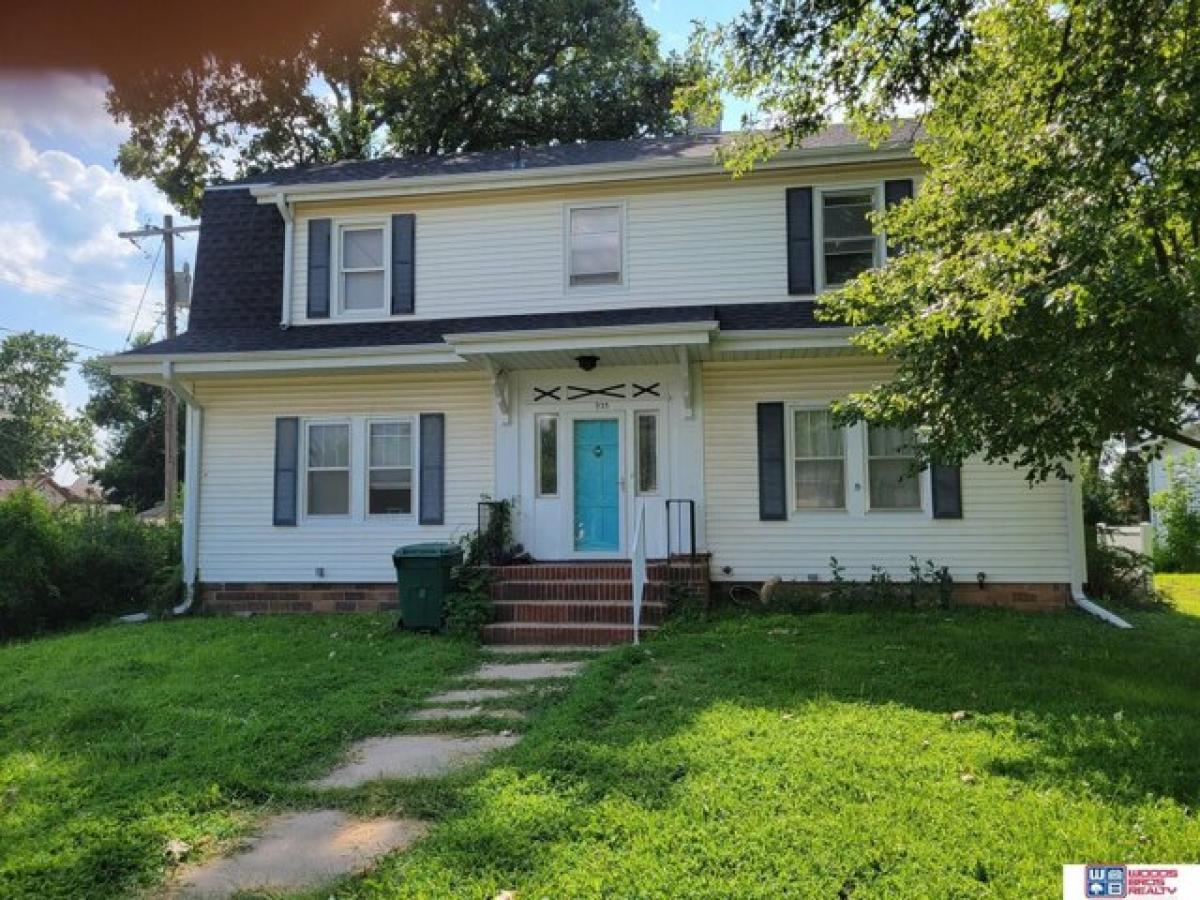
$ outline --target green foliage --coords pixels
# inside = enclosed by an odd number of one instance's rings
[[[67,366],[76,358],[67,342],[55,336],[23,332],[10,334],[0,344],[0,478],[21,479],[51,471],[64,461],[77,462],[88,456],[93,450],[91,426],[83,419],[70,416],[53,393],[64,385]]]
[[[0,501],[0,532],[7,537],[0,545],[0,639],[58,629],[104,617],[146,610],[159,610],[178,602],[181,592],[179,560],[180,534],[177,526],[158,526],[140,522],[130,513],[113,513],[65,506],[52,511],[42,497],[31,491],[19,491]]]
[[[450,634],[478,639],[482,628],[492,620],[494,612],[490,589],[494,577],[489,566],[510,564],[522,551],[513,541],[512,504],[509,500],[489,501],[487,517],[483,527],[465,536],[462,541],[464,555],[462,564],[453,571],[453,591],[447,599],[446,629]]]
[[[117,158],[123,174],[150,178],[180,209],[196,215],[204,186],[220,176],[223,156],[233,155],[242,174],[281,166],[373,157],[388,152],[401,155],[489,150],[582,139],[617,139],[681,131],[682,119],[671,111],[672,94],[686,72],[680,60],[660,56],[656,34],[645,26],[632,0],[522,0],[498,4],[474,0],[449,3],[423,1],[388,5],[374,33],[357,47],[316,34],[304,53],[289,59],[268,58],[232,63],[211,59],[180,72],[115,73],[108,99],[109,112],[132,130]]]
[[[108,451],[102,463],[94,468],[94,475],[104,489],[106,500],[141,511],[161,503],[163,491],[164,451],[163,441],[164,393],[162,388],[115,376],[108,367],[96,360],[87,360],[82,369],[90,390],[90,396],[84,412],[95,427],[104,429],[108,437]],[[181,476],[184,463],[184,415],[179,415],[179,471]],[[145,333],[135,337],[134,347],[149,343],[153,334]]]
[[[842,418],[921,428],[923,456],[951,463],[974,455],[1023,467],[1035,479],[1067,473],[1065,461],[1130,432],[1175,437],[1199,402],[1200,314],[1200,148],[1194,121],[1200,101],[1200,26],[1194,4],[1160,0],[1105,0],[899,3],[808,0],[785,4],[756,0],[736,24],[700,40],[711,67],[707,89],[725,88],[760,101],[786,144],[812,131],[836,102],[875,139],[885,134],[889,113],[914,100],[928,103],[915,153],[928,169],[920,192],[877,221],[903,253],[820,300],[822,317],[862,328],[856,346],[897,364],[893,378],[840,404]],[[744,168],[774,148],[759,140],[732,162]]]
[[[1166,461],[1168,488],[1153,495],[1150,503],[1159,517],[1153,544],[1153,556],[1155,571],[1168,572],[1200,572],[1200,510],[1198,504],[1197,489],[1200,484],[1200,470],[1196,451],[1189,451],[1181,457],[1168,457]]]
[[[1155,591],[1150,571],[1150,558],[1125,548],[1092,541],[1087,545],[1088,593],[1102,604],[1111,606],[1129,608],[1152,608],[1162,604],[1163,598]]]
[[[467,642],[396,632],[388,616],[349,615],[336,617],[190,618],[136,625],[115,625],[0,646],[0,835],[0,896],[28,898],[110,898],[158,895],[171,866],[165,848],[174,839],[191,845],[185,863],[222,854],[280,806],[298,808],[322,805],[302,783],[327,771],[356,739],[401,731],[422,699],[468,667],[479,655]],[[333,804],[371,817],[431,808],[437,791],[423,784],[391,783],[337,796]]]
[[[763,592],[763,606],[774,611],[799,612],[834,612],[879,611],[934,608],[949,609],[952,605],[953,580],[947,567],[936,565],[933,560],[920,561],[914,556],[910,558],[907,582],[897,582],[884,567],[874,565],[866,583],[846,578],[846,567],[831,555],[829,565],[830,574],[827,586],[797,582],[780,582]]]
[[[1200,619],[1173,613],[1130,613],[1139,640],[1079,613],[1028,615],[995,611],[941,610],[880,615],[730,615],[718,621],[672,628],[642,647],[619,649],[592,662],[561,702],[527,723],[521,743],[456,791],[461,803],[412,851],[389,856],[371,873],[346,885],[338,896],[363,898],[492,897],[507,889],[523,897],[1049,897],[1061,894],[1060,858],[1191,858],[1200,842],[1194,746],[1199,739]]]

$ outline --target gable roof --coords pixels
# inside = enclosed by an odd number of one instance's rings
[[[713,162],[716,150],[730,146],[743,135],[740,131],[667,137],[579,142],[481,152],[438,155],[420,155],[362,160],[348,160],[273,170],[229,182],[225,186],[277,187],[327,184],[332,185],[363,181],[400,180],[438,176],[473,175],[502,172],[536,172],[541,170],[625,164],[650,164],[676,161]],[[857,136],[847,124],[834,124],[806,138],[790,153],[827,150],[870,149],[870,144]],[[897,122],[884,145],[910,145],[922,133],[917,120],[908,119]]]

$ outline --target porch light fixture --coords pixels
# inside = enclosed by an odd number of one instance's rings
[[[581,370],[587,372],[594,370],[598,364],[599,358],[594,355],[580,355],[575,358]]]

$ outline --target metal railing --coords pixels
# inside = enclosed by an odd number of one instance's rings
[[[633,641],[635,645],[640,643],[640,626],[643,598],[648,577],[645,532],[645,509],[643,504],[639,504],[636,516],[633,536],[630,550],[633,618]]]
[[[695,522],[695,501],[690,499],[666,499],[666,548],[668,560],[674,557],[685,555],[685,546],[688,558],[694,561],[696,553]]]

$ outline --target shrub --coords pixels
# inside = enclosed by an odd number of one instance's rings
[[[1149,570],[1150,558],[1125,548],[1091,541],[1087,547],[1088,593],[1099,602],[1114,606],[1141,608],[1155,606],[1164,602],[1164,598],[1154,590]]]
[[[842,611],[862,611],[935,608],[948,609],[952,604],[953,580],[947,567],[937,565],[931,560],[921,561],[911,556],[908,581],[896,581],[885,568],[877,565],[872,566],[869,581],[863,582],[846,578],[846,568],[834,557],[830,557],[830,580],[827,585],[774,580],[765,585],[761,593],[761,604],[770,609],[793,612]]]
[[[0,533],[6,536],[0,547],[0,638],[32,634],[128,612],[161,609],[177,601],[182,589],[179,564],[180,536],[178,526],[159,526],[140,522],[130,512],[109,512],[65,506],[52,511],[44,499],[31,491],[19,491],[0,502]]]
[[[1194,509],[1197,483],[1200,479],[1195,451],[1190,451],[1180,458],[1167,458],[1166,465],[1169,487],[1151,497],[1151,506],[1159,514],[1152,552],[1155,571],[1163,572],[1200,572],[1200,512]]]

